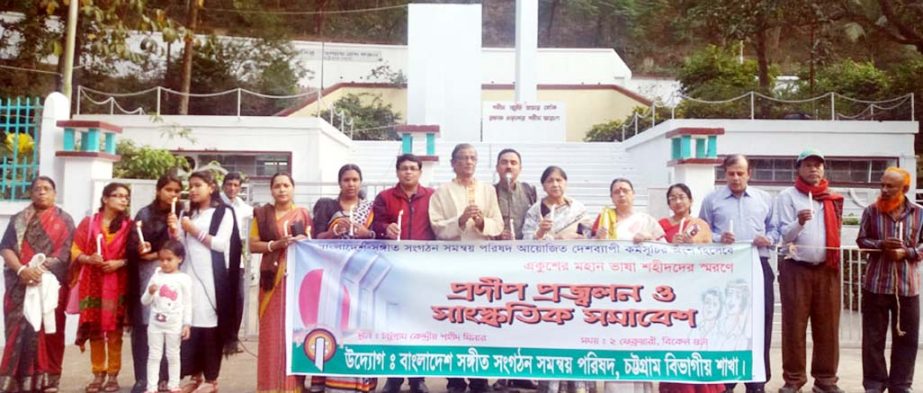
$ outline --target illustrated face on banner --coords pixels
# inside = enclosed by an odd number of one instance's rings
[[[722,306],[720,293],[716,290],[709,290],[702,295],[702,308],[701,310],[703,319],[707,321],[712,321],[717,320],[720,316]]]

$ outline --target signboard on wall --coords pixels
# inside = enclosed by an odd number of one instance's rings
[[[538,142],[564,142],[566,138],[566,114],[564,102],[528,102],[495,101],[483,103],[482,128],[485,142],[519,142],[523,141]]]

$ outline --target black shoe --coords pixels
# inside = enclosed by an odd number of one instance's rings
[[[537,389],[537,385],[533,381],[529,380],[510,380],[508,384],[510,387],[514,387],[516,388],[533,390]]]
[[[410,392],[413,393],[429,393],[429,390],[427,386],[424,381],[413,381],[415,382],[410,382]]]
[[[845,393],[845,391],[836,385],[819,385],[815,384],[812,389],[812,393]]]
[[[508,385],[508,380],[504,379],[498,379],[492,386],[493,391],[500,392],[501,392],[505,391]]]
[[[146,392],[147,385],[147,381],[136,381],[134,385],[132,387],[130,391],[130,393],[142,393]]]
[[[453,386],[451,387],[447,387],[446,392],[449,393],[464,393],[466,392],[466,388],[465,387]]]
[[[801,389],[793,385],[787,384],[786,384],[778,390],[778,393],[802,393]],[[840,393],[844,393],[846,392],[842,392]]]
[[[388,378],[383,388],[382,387],[381,393],[399,393],[403,382],[403,378],[397,379],[399,378]]]

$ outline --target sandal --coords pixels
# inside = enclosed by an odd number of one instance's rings
[[[203,381],[201,377],[190,377],[190,382],[185,385],[181,387],[180,392],[183,393],[191,393],[197,390],[200,385],[201,385]]]
[[[197,389],[193,393],[218,393],[218,384],[216,380],[211,382],[205,382],[201,383]]]
[[[105,374],[100,373],[98,374],[94,374],[94,378],[91,382],[86,385],[85,389],[85,393],[99,393],[102,386],[105,381]]]
[[[60,375],[47,375],[46,380],[44,386],[42,390],[43,393],[58,393],[59,391]]]
[[[110,374],[106,382],[103,386],[103,392],[110,393],[119,392],[120,388],[117,378],[117,374]]]

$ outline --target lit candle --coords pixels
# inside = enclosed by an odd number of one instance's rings
[[[814,213],[813,196],[811,191],[809,191],[808,194],[808,202],[811,215],[812,215],[813,217]]]
[[[287,220],[283,222],[283,236],[285,237],[289,237],[289,221]]]
[[[145,241],[144,236],[142,230],[142,220],[141,222],[140,220],[136,222],[136,230],[139,237],[139,240],[142,245],[146,242]]]
[[[311,240],[312,238],[312,234],[311,236],[312,231],[312,227],[310,226],[309,225],[306,229],[306,236],[308,240]]]
[[[355,234],[353,223],[354,212],[355,210],[355,205],[353,205],[349,210],[348,214],[349,226],[349,236],[354,236]]]
[[[171,208],[171,213],[175,215],[176,215],[176,207],[178,200],[177,196],[172,199]]]
[[[517,238],[516,237],[514,222],[512,218],[510,218],[509,221],[509,227],[512,238],[513,239]]]
[[[401,240],[402,224],[402,217],[405,211],[401,210],[400,210],[398,214],[397,220],[398,232],[398,236],[397,240],[399,241]]]
[[[102,246],[103,235],[102,234],[98,234],[96,240],[97,249],[97,253],[101,256],[103,255],[103,251]]]

